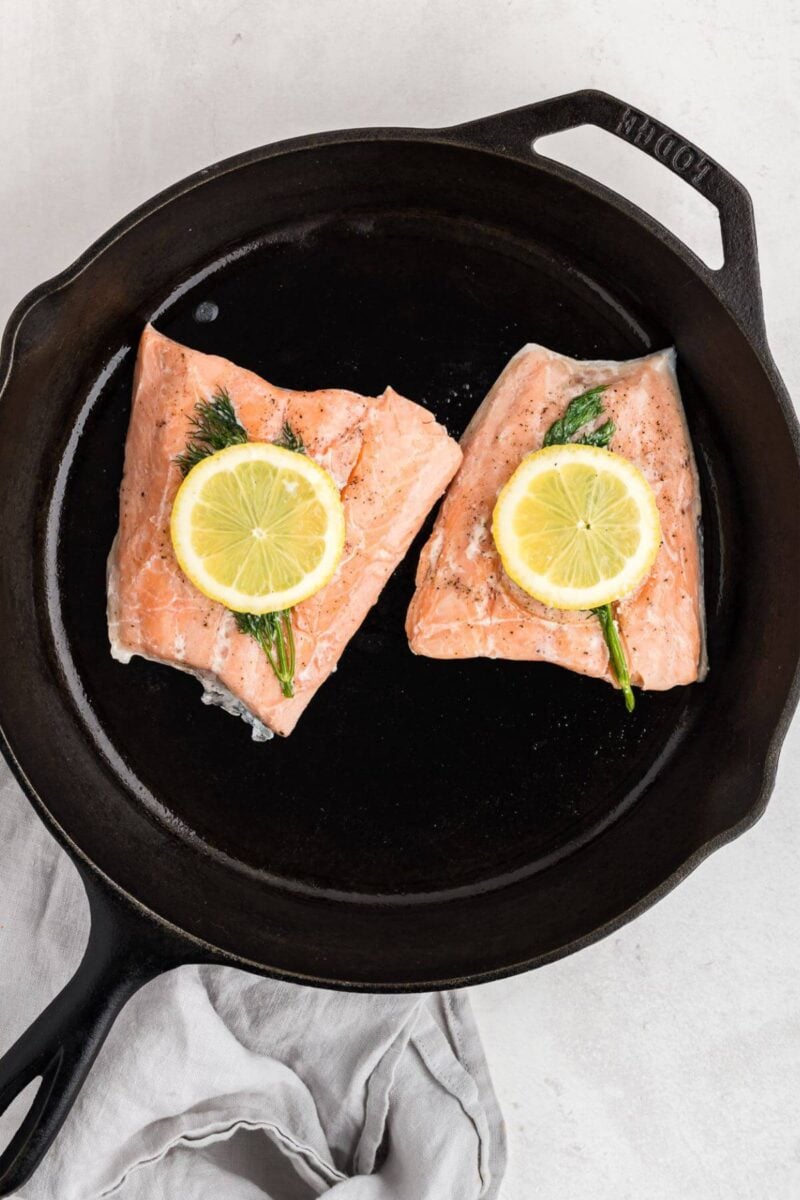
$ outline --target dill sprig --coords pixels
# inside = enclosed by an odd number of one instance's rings
[[[610,419],[596,429],[577,436],[583,427],[599,418],[604,412],[602,394],[608,385],[600,385],[581,394],[570,401],[563,416],[549,427],[544,440],[545,447],[574,441],[583,444],[608,448],[615,431],[615,424]],[[612,605],[608,604],[592,610],[593,614],[598,618],[609,653],[613,671],[622,692],[627,712],[632,712],[635,706],[635,696],[631,686],[629,670]]]
[[[562,418],[553,422],[546,434],[543,443],[545,447],[567,443],[572,440],[582,427],[597,419],[603,412],[603,402],[601,396],[608,385],[600,385],[572,398]],[[613,434],[614,428],[612,421],[606,423],[611,426],[605,445]]]
[[[613,421],[609,420],[596,429],[588,432],[573,440],[579,443],[602,448],[608,448],[616,428]]]
[[[305,454],[305,447],[302,438],[296,434],[288,422],[284,422],[281,435],[273,444],[277,445],[296,453]]]
[[[191,435],[185,451],[177,457],[176,461],[184,476],[203,459],[230,446],[247,442],[248,434],[238,420],[230,397],[226,391],[220,388],[209,401],[198,402],[195,407],[195,414],[190,423]]]
[[[599,608],[592,610],[599,620],[608,649],[613,669],[623,695],[626,709],[629,713],[633,711],[635,704],[635,696],[631,687],[629,671],[624,649],[620,640],[618,626],[610,603]]]
[[[234,613],[237,628],[240,632],[251,637],[258,643],[268,660],[281,686],[282,695],[291,698],[294,694],[295,646],[291,618],[291,609],[263,614]]]
[[[249,440],[247,432],[239,422],[229,394],[220,387],[210,400],[198,402],[192,419],[190,439],[184,452],[175,459],[184,477],[202,460],[230,446],[245,443]],[[284,697],[292,697],[296,658],[291,609],[261,614],[234,612],[237,629],[242,633],[253,638],[262,649],[280,684]],[[301,437],[285,421],[280,437],[273,443],[296,453],[305,453],[305,447]]]

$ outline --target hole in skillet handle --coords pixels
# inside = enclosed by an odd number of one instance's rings
[[[700,149],[666,125],[638,109],[601,91],[583,90],[441,131],[448,137],[523,159],[532,153],[555,171],[564,172],[563,166],[536,152],[536,143],[547,136],[591,124],[627,142],[687,182],[718,210],[724,262],[715,270],[695,256],[693,266],[736,317],[761,355],[768,356],[761,292],[754,218],[749,193],[733,176]],[[635,218],[637,209],[617,193],[618,203],[629,206]]]
[[[533,147],[536,153],[573,169],[601,183],[659,219],[714,271],[724,266],[724,258],[719,214],[714,205],[694,189],[687,187],[685,179],[673,172],[664,172],[656,161],[642,158],[632,145],[595,126],[587,125],[538,138]]]
[[[9,1104],[5,1111],[0,1114],[0,1153],[9,1145],[13,1137],[22,1125],[24,1119],[31,1110],[39,1092],[42,1081],[42,1075],[37,1075],[30,1083],[23,1088]]]
[[[0,1196],[8,1196],[23,1186],[39,1165],[66,1118],[119,1011],[138,988],[162,972],[187,961],[196,961],[203,955],[191,954],[191,948],[146,923],[146,919],[80,870],[89,896],[92,923],[84,956],[72,979],[0,1059],[0,1117],[7,1111],[38,1078],[41,1082],[18,1129],[0,1155]]]

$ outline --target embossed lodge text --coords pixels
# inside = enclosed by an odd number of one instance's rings
[[[664,129],[650,118],[628,107],[623,112],[616,126],[616,132],[622,137],[645,150],[680,174],[686,176],[694,186],[698,186],[712,169],[712,165],[693,147],[683,142],[674,134]]]

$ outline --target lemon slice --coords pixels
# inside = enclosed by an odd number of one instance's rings
[[[606,605],[630,593],[650,571],[660,545],[661,531],[655,496],[643,475],[628,459],[607,450],[580,444],[567,444],[545,448],[526,457],[500,492],[493,514],[493,536],[506,573],[527,593],[551,607],[570,610],[590,609]]]
[[[176,495],[171,518],[171,535],[176,557],[184,573],[203,594],[234,611],[260,614],[288,609],[311,596],[329,582],[341,558],[345,532],[344,511],[336,484],[328,472],[304,455],[271,444],[250,442],[229,447],[202,460],[187,474]]]

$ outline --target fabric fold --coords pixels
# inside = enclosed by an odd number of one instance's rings
[[[121,1012],[62,1130],[39,1170],[19,1194],[25,1200],[174,1200],[224,1196],[226,1200],[301,1200],[329,1194],[339,1200],[488,1200],[496,1197],[505,1166],[504,1130],[466,992],[397,996],[323,991],[257,977],[232,968],[188,966],[171,971],[143,987]],[[3,763],[0,767],[0,1051],[4,1051],[58,990],[78,963],[88,929],[88,910],[76,870],[33,813]],[[14,1127],[9,1116],[0,1119],[0,1145],[7,1143]]]

